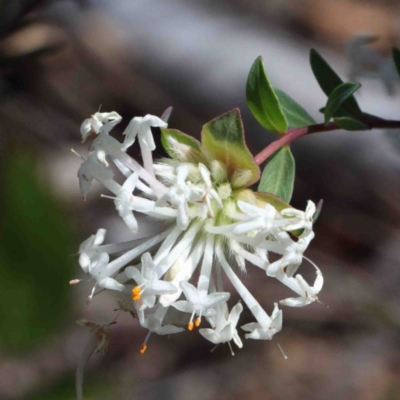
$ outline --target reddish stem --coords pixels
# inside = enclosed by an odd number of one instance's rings
[[[312,133],[325,132],[340,129],[342,129],[333,122],[331,122],[326,125],[322,123],[303,127],[289,129],[286,134],[282,135],[282,137],[270,144],[254,157],[255,162],[260,165],[265,161],[273,154],[282,147],[289,144],[298,138]],[[371,116],[365,113],[362,122],[366,124],[369,129],[378,128],[400,128],[400,121],[385,120]]]

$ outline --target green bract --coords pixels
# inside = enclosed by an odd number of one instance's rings
[[[167,153],[173,158],[183,159],[188,162],[205,162],[205,157],[200,142],[194,138],[178,130],[172,129],[161,128],[161,141],[164,148]],[[174,146],[174,141],[186,147],[186,151],[182,154],[182,150],[179,155],[178,150],[176,146]]]
[[[227,174],[233,188],[249,186],[258,181],[260,177],[260,172],[259,167],[255,162],[245,142],[243,127],[239,109],[235,109],[216,118],[204,125],[201,133],[202,143],[190,136],[177,130],[161,128],[161,138],[162,144],[167,153],[173,158],[182,161],[209,164],[214,160],[220,161],[226,169]],[[176,142],[180,146],[175,146]]]
[[[255,61],[249,73],[246,88],[246,96],[248,105],[255,118],[265,128],[273,132],[284,133],[287,131],[288,125],[283,111],[277,95],[269,82],[263,63],[261,55]]]
[[[228,179],[241,173],[248,174],[248,179],[246,179],[246,187],[258,181],[260,176],[259,166],[255,162],[245,142],[242,122],[239,110],[235,109],[218,117],[204,125],[201,134],[203,147],[208,156],[212,159],[221,161],[225,165],[228,175]]]

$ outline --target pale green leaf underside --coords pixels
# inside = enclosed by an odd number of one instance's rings
[[[249,73],[246,88],[246,96],[248,105],[252,113],[259,123],[265,128],[273,132],[284,133],[287,131],[288,125],[277,96],[267,77],[263,62],[262,57],[258,57],[253,64]]]
[[[274,88],[276,94],[278,98],[283,112],[286,118],[289,128],[294,128],[312,125],[317,123],[299,104],[283,91],[277,88]]]
[[[292,197],[295,174],[295,162],[292,154],[288,146],[284,146],[275,153],[268,161],[263,171],[258,190],[264,192],[268,192],[280,197],[286,202],[289,203]]]

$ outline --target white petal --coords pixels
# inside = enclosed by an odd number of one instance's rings
[[[201,298],[198,289],[188,282],[183,281],[179,283],[188,301],[194,304],[199,302]]]
[[[104,288],[107,289],[119,291],[123,291],[125,287],[125,286],[115,280],[115,279],[108,277],[102,279],[98,282],[99,286]]]
[[[125,273],[127,277],[134,280],[140,285],[142,282],[141,274],[137,267],[128,267],[125,269]]]
[[[279,302],[282,305],[284,305],[292,307],[302,307],[311,303],[312,301],[311,299],[307,299],[303,297],[299,297],[295,298],[288,298]]]
[[[172,334],[179,333],[184,331],[184,328],[177,327],[173,325],[167,325],[163,326],[156,331],[157,334],[162,335],[167,335]]]
[[[177,301],[170,305],[180,311],[188,313],[192,313],[194,310],[194,306],[191,302],[182,300],[181,301]]]

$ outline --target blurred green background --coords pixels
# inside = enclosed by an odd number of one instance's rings
[[[321,122],[318,110],[326,101],[308,66],[308,50],[314,46],[345,79],[349,71],[345,48],[351,39],[363,32],[380,38],[372,45],[376,54],[387,58],[393,45],[399,46],[399,5],[398,1],[255,0],[177,0],[59,1],[7,0],[0,2],[0,317],[0,400],[73,399],[75,366],[91,333],[74,322],[82,316],[102,325],[114,320],[116,304],[109,294],[99,296],[87,307],[86,300],[91,285],[68,286],[69,279],[84,277],[78,266],[76,253],[80,243],[102,226],[108,229],[107,242],[127,240],[130,234],[116,216],[111,204],[98,196],[102,192],[98,185],[84,203],[80,196],[76,174],[80,160],[70,152],[71,146],[84,154],[88,147],[80,144],[79,127],[83,120],[98,109],[119,111],[126,123],[133,117],[149,113],[159,115],[168,105],[175,107],[169,125],[198,137],[202,124],[219,114],[237,106],[241,108],[250,149],[256,154],[274,137],[256,124],[245,103],[245,82],[251,64],[258,55],[262,55],[272,83],[290,94]],[[137,354],[145,333],[129,316],[122,314],[109,330],[111,346],[104,356],[95,355],[89,364],[85,382],[86,399],[207,400],[250,399],[400,399],[400,265],[400,160],[398,135],[381,132],[334,132],[304,138],[292,145],[298,168],[293,205],[303,209],[308,199],[324,199],[324,207],[315,228],[316,236],[307,253],[322,269],[326,284],[320,298],[330,309],[315,304],[303,309],[284,309],[284,330],[271,342],[246,341],[234,358],[223,345],[211,354],[211,346],[198,335],[185,333],[177,338],[154,337],[145,358]],[[391,97],[380,80],[360,78],[363,88],[357,98],[365,111],[393,119],[399,119],[400,94],[398,82],[390,82]],[[287,294],[280,286],[263,279],[262,274],[250,268],[245,284],[266,307]],[[280,343],[290,359],[284,360],[276,344]]]

